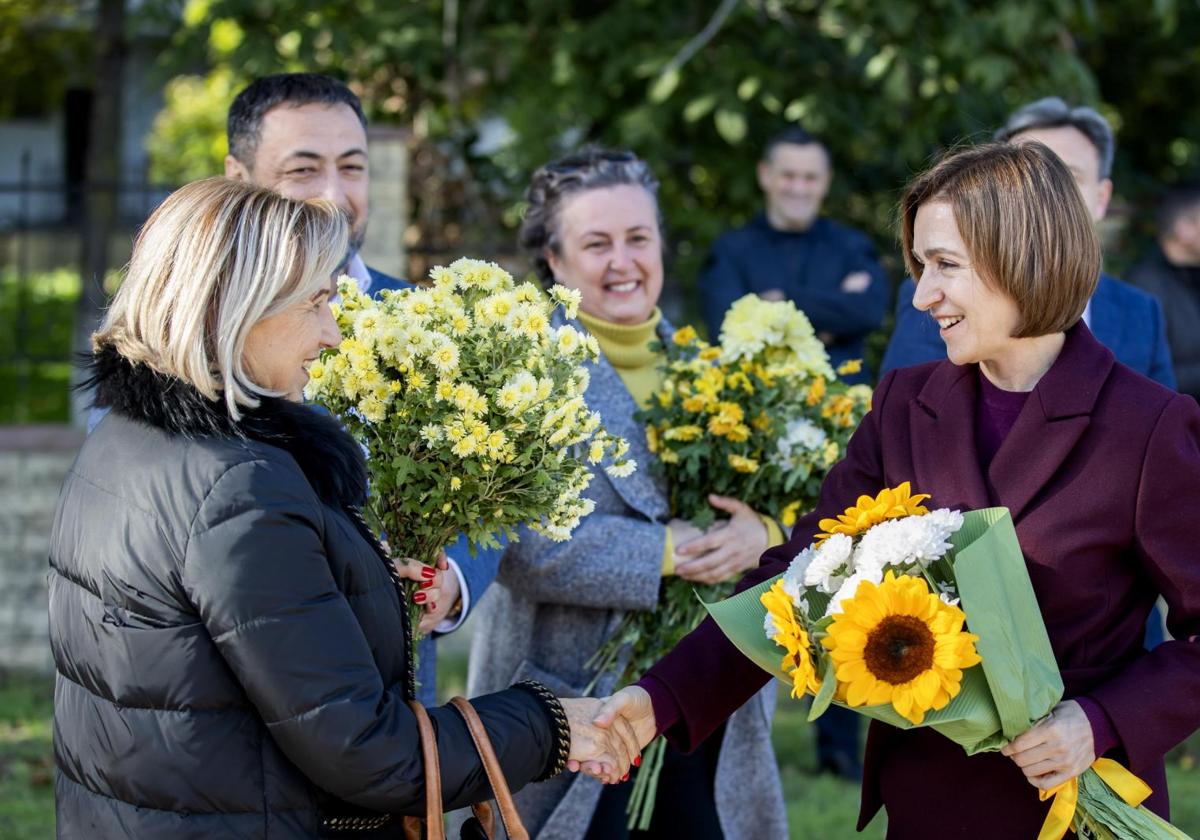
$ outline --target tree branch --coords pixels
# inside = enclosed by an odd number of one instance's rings
[[[665,76],[680,69],[701,49],[713,39],[740,0],[723,0],[703,29],[683,46],[667,63],[659,75]]]

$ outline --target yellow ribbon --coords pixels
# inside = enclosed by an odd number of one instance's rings
[[[1038,840],[1061,840],[1071,827],[1078,800],[1078,778],[1073,778],[1049,790],[1040,791],[1039,796],[1042,801],[1054,796],[1054,801],[1038,836]],[[1129,805],[1137,808],[1152,792],[1151,788],[1142,780],[1113,759],[1099,758],[1090,766],[1100,778]]]

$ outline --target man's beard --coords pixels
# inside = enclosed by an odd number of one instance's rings
[[[355,256],[359,254],[365,239],[366,227],[365,221],[360,227],[352,220],[349,240],[346,254],[339,269],[339,273],[344,273]]]

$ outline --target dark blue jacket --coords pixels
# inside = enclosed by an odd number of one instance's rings
[[[368,266],[367,270],[371,278],[371,284],[369,292],[372,296],[377,296],[379,292],[386,290],[400,290],[408,288],[413,288],[414,285],[402,279],[396,278]]]
[[[889,286],[873,245],[864,234],[825,218],[818,218],[808,230],[800,232],[774,230],[761,213],[744,226],[723,235],[714,244],[700,276],[699,284],[704,316],[711,337],[716,340],[721,322],[732,303],[746,294],[779,289],[805,313],[817,331],[833,333],[835,341],[828,349],[834,366],[851,358],[862,358],[864,336],[879,327],[888,304]],[[839,287],[848,274],[864,271],[872,277],[870,286],[862,293],[845,293]]]
[[[1175,389],[1176,383],[1167,342],[1163,313],[1159,301],[1151,295],[1102,272],[1091,302],[1090,329],[1094,336],[1112,351],[1118,361],[1168,388]],[[894,368],[905,367],[946,358],[945,345],[931,316],[912,307],[915,283],[909,277],[901,286],[897,295],[895,329],[883,359],[880,376]]]
[[[463,595],[468,613],[477,605],[485,590],[496,578],[499,564],[506,542],[501,537],[501,547],[494,549],[480,548],[473,558],[470,554],[469,543],[465,535],[461,535],[456,543],[446,548],[446,552],[458,565],[463,577],[466,591]],[[435,702],[436,672],[436,651],[433,638],[421,639],[418,655],[418,697],[426,706]],[[367,266],[371,279],[370,294],[375,297],[383,290],[399,290],[415,287],[410,283]]]

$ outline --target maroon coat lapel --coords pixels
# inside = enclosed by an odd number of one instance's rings
[[[974,418],[978,389],[976,366],[958,366],[945,362],[936,368],[909,407],[911,428],[910,437],[914,473],[913,491],[932,493],[931,503],[939,508],[976,509],[992,506],[980,469],[974,435]]]
[[[993,498],[1003,500],[1015,522],[1057,472],[1091,424],[1091,414],[1114,363],[1112,354],[1095,340],[1082,321],[1070,330],[1059,357],[1034,388],[1014,426],[990,464],[987,475]]]

